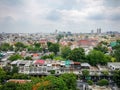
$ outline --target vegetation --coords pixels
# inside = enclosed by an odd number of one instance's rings
[[[56,56],[55,55],[54,53],[50,53],[52,54],[42,56],[41,59],[52,59]]]
[[[36,77],[30,79],[33,81],[26,83],[20,84],[18,83],[8,82],[4,84],[1,86],[1,90],[3,89],[4,90],[77,90],[76,87],[76,76],[73,74],[64,74],[58,77],[52,76],[40,77],[42,78]]]
[[[115,82],[118,86],[119,88],[120,86],[120,70],[116,70],[115,72],[114,70],[113,77],[113,78]]]
[[[6,72],[2,69],[0,67],[0,83],[1,83],[5,80],[6,76]]]
[[[100,51],[92,50],[92,52],[91,50],[87,56],[87,62],[94,66],[98,65],[96,64],[106,65],[108,61],[109,62],[111,60],[109,56],[105,55],[104,53]]]
[[[105,86],[109,84],[108,80],[104,79],[102,79],[98,81],[98,85],[103,86]]]
[[[48,49],[50,52],[54,52],[56,56],[57,52],[59,52],[59,44],[57,43],[53,43],[55,44],[51,44],[48,48]]]
[[[105,70],[106,71],[102,71],[103,75],[108,76],[109,75],[109,71]]]
[[[65,73],[66,74],[63,74],[59,77],[62,78],[68,88],[68,90],[76,90],[76,79],[77,79],[75,74],[71,74],[73,73],[69,74]]]
[[[23,59],[25,60],[32,60],[32,57],[30,56],[28,56]]]
[[[13,46],[8,43],[2,43],[0,46],[0,51],[9,51],[7,50],[13,51]]]
[[[13,54],[15,55],[12,55],[7,59],[12,61],[16,60],[20,59],[20,60],[24,58],[22,56],[18,54]]]
[[[67,58],[71,60],[80,62],[81,61],[85,59],[85,53],[83,48],[77,48],[73,49],[70,53]]]
[[[94,47],[94,50],[100,51],[104,53],[107,53],[108,52],[108,48],[105,46],[97,45],[99,46]]]
[[[61,56],[66,59],[67,59],[68,55],[72,52],[71,51],[70,47],[66,46],[64,47],[62,47],[61,50]]]
[[[89,85],[93,85],[94,84],[92,80],[88,80],[87,82]]]

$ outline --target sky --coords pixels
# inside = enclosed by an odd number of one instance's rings
[[[15,33],[38,33],[42,32],[47,33],[55,32],[56,28],[59,31],[65,31],[65,32],[69,31],[77,33],[82,33],[91,32],[91,30],[95,30],[93,31],[96,32],[97,28],[101,28],[102,32],[111,31],[120,31],[120,0],[0,0],[0,32]]]

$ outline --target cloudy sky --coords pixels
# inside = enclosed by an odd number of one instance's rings
[[[101,28],[103,32],[112,30],[113,31],[120,31],[120,0],[0,0],[0,32],[19,32],[24,33],[28,32],[32,33],[41,32],[54,32],[56,29],[60,31],[83,32],[89,32],[92,30],[96,31],[97,28]]]

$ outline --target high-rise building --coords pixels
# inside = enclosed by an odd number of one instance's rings
[[[97,28],[97,34],[101,34],[101,28]]]
[[[91,34],[95,33],[94,32],[94,30],[91,30]]]

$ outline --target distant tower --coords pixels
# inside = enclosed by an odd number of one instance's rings
[[[101,34],[101,28],[97,28],[97,34]]]
[[[91,34],[95,33],[94,32],[94,30],[91,30]]]
[[[56,28],[55,33],[56,36],[58,31],[58,30]]]

